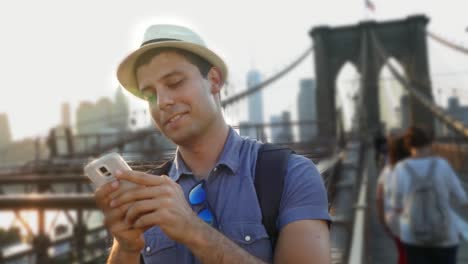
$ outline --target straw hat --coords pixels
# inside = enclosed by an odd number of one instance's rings
[[[223,75],[223,81],[226,80],[228,72],[226,65],[222,59],[214,52],[207,48],[201,37],[191,30],[185,27],[174,25],[167,25],[162,24],[158,25],[152,25],[146,30],[143,41],[139,49],[136,50],[129,54],[120,64],[117,71],[117,77],[121,85],[130,92],[136,96],[143,99],[142,95],[139,91],[134,69],[135,63],[142,54],[149,50],[159,48],[176,48],[185,50],[195,54],[205,59],[213,65],[220,69]]]

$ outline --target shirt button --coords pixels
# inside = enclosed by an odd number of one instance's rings
[[[149,247],[150,246],[146,247],[146,252],[148,252],[152,249]]]
[[[214,167],[213,171],[216,172],[218,168],[217,166],[215,167]]]
[[[252,239],[251,238],[248,234],[246,237],[245,235],[245,241],[248,242]]]

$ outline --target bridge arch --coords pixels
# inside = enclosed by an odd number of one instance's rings
[[[336,77],[339,70],[346,61],[350,61],[357,65],[358,70],[361,74],[361,93],[363,105],[359,123],[360,130],[371,133],[378,129],[380,125],[378,89],[378,75],[388,57],[394,57],[398,61],[402,64],[411,85],[433,101],[429,72],[426,38],[426,26],[429,21],[427,17],[421,15],[417,16],[411,16],[406,19],[379,23],[372,21],[366,21],[352,26],[334,27],[322,26],[313,28],[310,32],[314,45],[315,64],[317,91],[317,118],[319,124],[336,123],[337,115],[335,109]],[[434,119],[430,112],[414,99],[410,97],[409,104],[409,123],[434,127]],[[336,126],[319,126],[319,136],[336,135]],[[373,34],[387,54],[387,58],[383,59],[378,55],[376,43],[373,39]]]

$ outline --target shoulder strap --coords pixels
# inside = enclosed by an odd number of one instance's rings
[[[255,178],[255,187],[262,214],[262,224],[264,225],[272,243],[273,249],[274,249],[278,235],[276,224],[279,213],[279,209],[281,198],[283,192],[284,180],[287,170],[288,161],[290,154],[294,152],[288,148],[279,146],[272,144],[263,144],[259,149],[256,163]]]
[[[426,177],[429,177],[426,179],[430,180],[428,179],[432,180],[432,179],[435,175],[435,173],[434,172],[437,164],[437,160],[435,159],[431,159],[431,160],[428,170]]]
[[[412,177],[412,178],[416,178],[420,177],[412,167],[410,166],[409,165],[407,161],[406,160],[403,164],[403,166],[409,173]]]
[[[410,166],[409,166],[408,162],[404,162],[404,168],[410,173],[412,177],[411,182],[417,182],[421,180],[421,179],[420,178],[421,176]],[[436,160],[431,160],[429,165],[428,170],[426,174],[426,177],[422,179],[422,180],[427,181],[432,181],[433,179],[432,180],[433,175],[436,175],[433,172],[436,166]]]

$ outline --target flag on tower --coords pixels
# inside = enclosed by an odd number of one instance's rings
[[[370,11],[375,12],[375,7],[372,1],[370,0],[365,0],[365,4],[367,9],[372,10]]]

